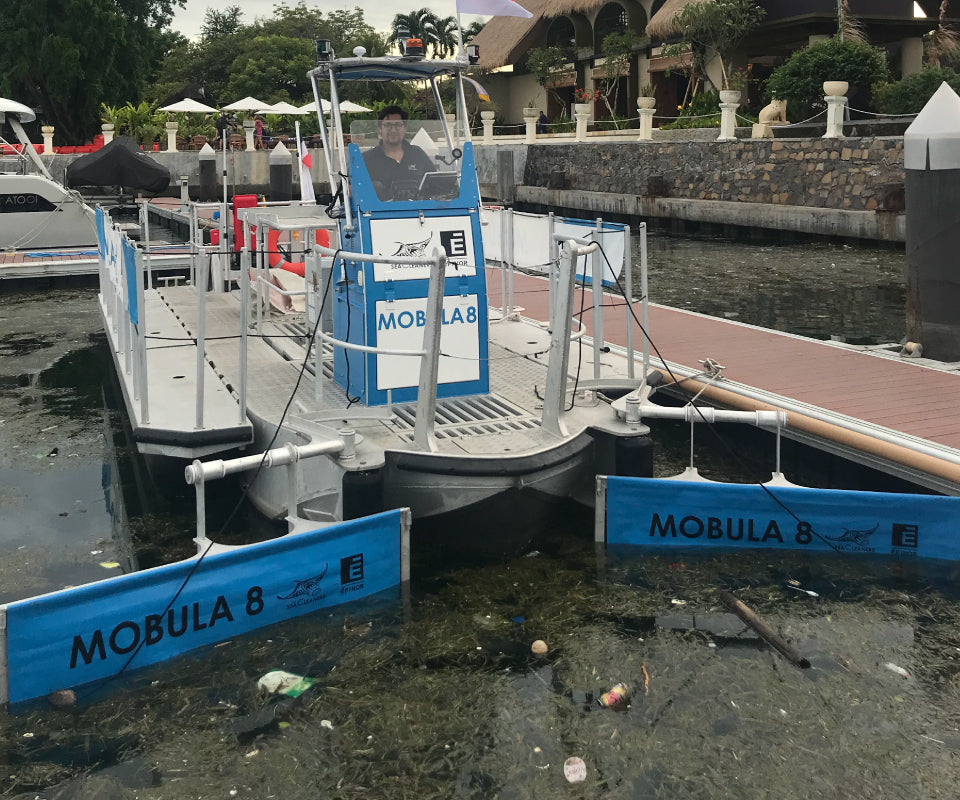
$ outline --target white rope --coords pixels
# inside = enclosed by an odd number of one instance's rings
[[[915,112],[906,114],[885,114],[858,109],[850,108],[848,107],[849,111],[855,112],[872,116],[882,117],[897,118],[916,117],[919,112]]]

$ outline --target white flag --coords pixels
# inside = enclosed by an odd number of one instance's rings
[[[533,15],[513,0],[456,0],[456,10],[458,14],[490,15],[497,16],[513,16],[529,18]]]
[[[298,164],[301,187],[301,200],[309,202],[315,202],[315,194],[311,175],[312,159],[303,141],[300,136],[299,124],[297,121],[296,126],[296,132],[298,155]]]

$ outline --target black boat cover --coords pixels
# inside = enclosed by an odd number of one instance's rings
[[[170,172],[141,151],[138,144],[130,136],[119,136],[96,152],[81,156],[73,161],[66,169],[66,184],[70,189],[82,186],[117,186],[130,190],[140,190],[148,193],[155,194],[167,188],[170,182]]]

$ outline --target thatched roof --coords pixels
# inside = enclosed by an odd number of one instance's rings
[[[679,33],[680,29],[676,22],[676,16],[688,5],[695,2],[713,2],[713,0],[669,0],[653,15],[646,27],[646,32],[650,39],[657,41],[663,41]]]
[[[515,63],[529,50],[536,38],[546,27],[551,19],[576,12],[584,13],[601,7],[609,0],[519,0],[520,4],[534,15],[530,18],[493,16],[472,41],[480,47],[480,67],[491,69]]]

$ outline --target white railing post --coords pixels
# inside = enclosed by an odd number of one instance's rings
[[[421,357],[417,407],[414,432],[414,441],[417,448],[425,452],[435,452],[437,448],[434,431],[437,397],[437,386],[446,264],[445,254],[437,253],[431,267],[425,316],[423,343],[424,356]]]

